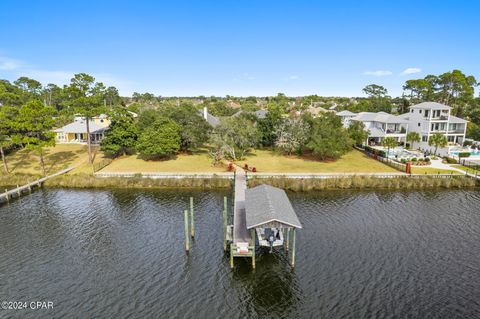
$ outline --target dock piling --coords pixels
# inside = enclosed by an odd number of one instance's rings
[[[256,242],[256,231],[254,227],[251,231],[252,245],[252,268],[255,269],[255,264]]]
[[[16,188],[17,186],[17,193],[20,198],[21,194],[21,191],[18,184],[17,184]]]
[[[233,257],[234,259],[233,252],[233,244],[230,244],[230,268],[233,269],[234,267],[234,262]]]
[[[293,232],[292,245],[292,269],[294,268],[295,264],[295,257],[296,235],[296,228],[293,228]]]
[[[286,240],[286,244],[285,246],[287,253],[289,249],[289,228],[286,228],[285,231],[284,235],[285,237],[284,239]]]
[[[191,227],[191,236],[193,239],[195,235],[194,218],[194,210],[193,197],[190,197],[190,209]]]
[[[185,228],[185,236],[186,242],[185,240],[186,247],[186,251],[188,254],[189,250],[189,242],[188,225],[188,210],[184,210],[184,214]]]
[[[224,237],[224,241],[223,246],[225,253],[227,249],[227,198],[228,197],[224,196],[224,202],[223,217],[223,221]]]

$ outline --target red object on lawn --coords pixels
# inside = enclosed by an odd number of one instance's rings
[[[256,167],[253,167],[252,170],[252,172],[257,172]]]
[[[244,169],[247,170],[248,170],[248,164],[244,164]]]
[[[228,165],[227,171],[228,170],[229,171],[233,171],[234,169],[233,164],[231,161]]]
[[[411,174],[411,162],[407,162],[406,165],[406,172],[407,174]]]

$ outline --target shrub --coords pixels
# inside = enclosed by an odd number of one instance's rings
[[[458,155],[459,158],[465,158],[470,156],[470,153],[468,152],[460,152]]]
[[[407,160],[403,158],[401,159],[401,163],[406,164],[407,162]]]
[[[467,140],[463,142],[463,146],[469,146],[473,144],[473,142],[469,140]]]
[[[410,160],[413,162],[417,162],[417,158],[415,157],[414,157]]]
[[[424,160],[425,162],[429,163],[430,162],[430,158],[429,157],[425,157]]]
[[[457,162],[457,160],[453,158],[449,157],[444,157],[444,160],[449,164],[456,164]]]

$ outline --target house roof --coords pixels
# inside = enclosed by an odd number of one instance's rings
[[[468,123],[468,121],[464,119],[451,115],[450,116],[449,121],[447,122],[452,123],[457,123],[461,124]]]
[[[62,127],[54,130],[54,132],[75,133],[87,133],[85,120],[83,119],[78,119],[73,122]],[[90,133],[100,133],[108,129],[107,127],[103,127],[99,125],[92,121],[89,121],[89,125]]]
[[[266,118],[267,113],[268,115],[268,110],[261,109],[254,112],[253,113],[258,119],[262,119]],[[232,115],[232,117],[236,117],[245,112],[241,110]]]
[[[201,109],[199,111],[198,109],[198,114],[207,121],[207,123],[214,127],[218,126],[220,123],[220,122],[219,118],[216,117],[207,112],[206,113],[206,119],[204,116],[204,111],[205,110]]]
[[[436,110],[447,109],[451,109],[451,107],[440,103],[434,102],[423,102],[412,106],[410,106],[410,109],[432,109]]]
[[[261,109],[262,110],[258,110],[254,112],[256,117],[260,119],[264,119],[267,116],[268,112],[267,110]]]
[[[277,222],[283,224],[287,227],[303,228],[284,190],[263,184],[246,190],[245,195],[245,203],[246,223],[247,229],[255,228],[273,222]]]
[[[351,120],[366,122],[372,122],[393,123],[408,123],[408,121],[401,116],[397,116],[393,115],[383,112],[373,113],[375,112],[360,112]]]
[[[344,111],[337,112],[336,115],[341,116],[353,116],[357,115],[357,113],[353,113],[353,112],[346,110],[342,110]]]
[[[378,128],[374,128],[376,127],[368,129],[369,133],[369,137],[384,137],[386,136],[385,132]]]

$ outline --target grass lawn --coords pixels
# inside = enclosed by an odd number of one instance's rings
[[[216,167],[212,166],[212,161],[206,150],[194,152],[193,154],[180,154],[173,159],[166,160],[146,161],[140,158],[136,155],[128,156],[124,156],[116,159],[110,164],[100,171],[102,172],[127,172],[131,173],[154,172],[195,172],[199,173],[208,172],[225,172],[227,171],[225,167]]]
[[[248,155],[246,159],[236,163],[242,166],[247,163],[249,167],[255,167],[259,173],[263,172],[288,173],[373,173],[398,172],[398,171],[371,158],[356,150],[353,150],[346,154],[340,159],[336,161],[324,162],[312,159],[295,156],[285,156],[276,154],[270,150],[256,150]]]
[[[65,168],[88,161],[87,148],[85,145],[66,144],[59,144],[54,147],[46,148],[44,157],[47,174],[51,174]],[[35,153],[27,149],[22,149],[12,153],[7,156],[7,158],[10,174],[20,174],[43,175],[42,169],[41,169],[39,156]],[[0,175],[5,174],[2,168]]]
[[[476,170],[469,167],[467,167],[457,164],[453,164],[455,165],[451,165],[451,166],[464,171],[472,174],[480,174],[480,170]]]
[[[461,173],[453,170],[443,169],[434,168],[426,167],[412,167],[412,174],[448,174],[461,175]]]

